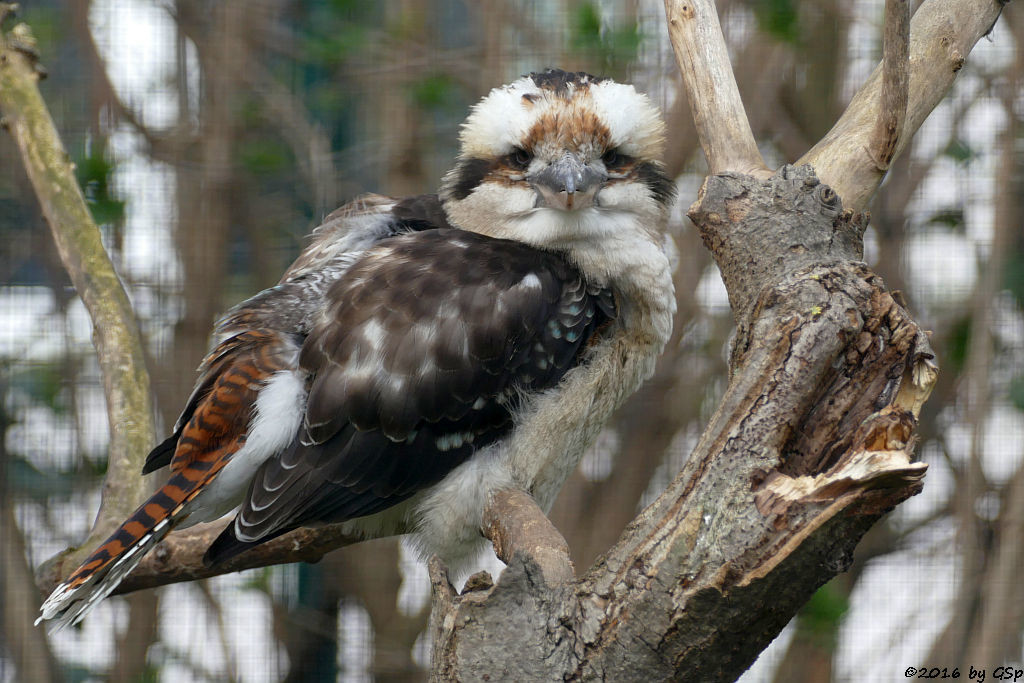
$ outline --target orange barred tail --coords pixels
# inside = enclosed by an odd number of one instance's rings
[[[47,627],[51,633],[79,622],[101,601],[109,595],[155,545],[160,542],[182,518],[184,505],[202,490],[181,474],[177,474],[142,505],[49,596],[41,607],[41,615],[36,621],[37,626],[42,620],[53,620]]]

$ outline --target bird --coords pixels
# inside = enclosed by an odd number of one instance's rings
[[[169,467],[170,478],[43,601],[40,618],[54,630],[79,622],[171,531],[236,513],[233,520],[205,551],[204,562],[213,565],[299,527],[342,522],[347,533],[364,539],[408,533],[421,557],[439,556],[449,567],[465,567],[487,543],[480,529],[489,495],[505,487],[527,491],[545,512],[612,412],[650,376],[669,337],[676,308],[667,227],[676,189],[661,160],[666,131],[657,107],[632,85],[582,72],[547,69],[493,89],[472,108],[460,131],[458,156],[435,194],[397,198],[366,194],[328,215],[278,283],[232,308],[218,322],[195,386],[170,436],[147,455],[143,474]]]

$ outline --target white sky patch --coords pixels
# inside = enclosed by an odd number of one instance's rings
[[[145,281],[173,284],[181,282],[182,272],[172,235],[176,214],[174,202],[176,187],[173,169],[168,165],[148,159],[142,137],[125,124],[110,136],[110,149],[116,161],[114,184],[117,196],[126,202],[123,253],[123,261],[119,266],[125,276],[134,281]]]
[[[6,449],[11,452],[21,454],[35,466],[42,469],[69,470],[77,460],[78,453],[77,442],[77,433],[74,425],[63,415],[58,415],[47,406],[29,406],[18,411],[16,422],[8,428],[5,435]]]
[[[179,93],[175,87],[176,53],[176,29],[167,7],[151,0],[101,0],[90,5],[90,26],[113,86],[122,100],[135,111],[143,124],[155,129],[167,129],[177,124],[179,117]],[[110,150],[116,165],[112,183],[117,197],[126,202],[123,254],[118,269],[129,280],[174,285],[181,281],[181,268],[172,239],[172,230],[175,218],[175,179],[172,167],[147,157],[145,140],[129,124],[122,124],[109,135]],[[185,39],[185,68],[189,113],[198,112],[199,82],[198,59],[194,44]],[[137,311],[144,320],[144,311]]]
[[[140,120],[146,125],[167,129],[174,124],[178,117],[177,94],[173,87],[173,70],[175,66],[175,25],[167,9],[156,2],[144,0],[100,0],[90,6],[89,23],[113,86],[128,106],[138,112]]]
[[[927,539],[928,545],[917,543],[911,550],[893,553],[870,562],[849,599],[851,607],[840,628],[839,641],[844,645],[836,652],[834,679],[840,681],[900,680],[908,665],[922,665],[934,639],[946,625],[957,580],[954,560],[952,527],[934,524],[917,535]]]
[[[882,18],[882,2],[849,2],[848,9],[850,18],[848,40],[849,45],[860,46],[858,50],[851,50],[846,67],[845,78],[842,88],[841,96],[844,102],[848,102],[876,67],[880,58],[879,50]]]
[[[728,294],[717,265],[711,263],[705,271],[699,282],[697,290],[697,300],[709,314],[720,315],[728,313],[730,309]]]
[[[210,581],[211,593],[222,612],[223,634],[212,612],[207,609],[208,603],[195,584],[173,584],[163,589],[160,607],[160,643],[167,651],[166,663],[161,669],[161,681],[195,680],[194,665],[198,665],[216,680],[227,680],[230,667],[234,667],[237,680],[247,683],[268,683],[279,680],[287,669],[287,657],[271,633],[273,621],[267,595],[260,591],[245,587],[251,576],[251,571],[220,576]],[[228,650],[225,652],[225,636]]]
[[[367,611],[355,601],[343,601],[339,610],[337,628],[338,643],[337,656],[337,664],[339,679],[348,683],[371,683],[373,679],[369,671],[372,660],[373,646],[372,642],[373,626]]]
[[[124,630],[128,621],[128,606],[124,598],[116,597],[102,601],[80,624],[79,628],[66,628],[59,632],[50,636],[50,642],[55,654],[61,662],[87,668],[94,671],[106,671],[112,666],[116,653],[116,641],[113,635]]]
[[[934,226],[925,233],[916,235],[907,240],[905,256],[908,279],[917,297],[930,308],[940,307],[947,308],[952,304],[966,300],[971,294],[977,276],[974,243],[966,237],[953,231]]]
[[[46,328],[55,322],[52,315],[56,305],[51,289],[43,287],[7,286],[0,289],[0,318],[5,322],[0,327],[0,353],[4,357],[22,358],[27,361],[53,357],[63,352],[62,336],[53,334]]]
[[[429,598],[430,590],[429,578],[426,566],[419,558],[408,537],[402,537],[400,544],[400,555],[399,564],[400,572],[403,578],[401,587],[397,596],[398,606],[402,613],[409,616],[416,614],[425,606]]]
[[[990,408],[988,416],[985,420],[983,442],[984,454],[982,466],[987,479],[997,486],[1006,485],[1015,472],[1020,468],[1024,457],[1024,415],[1009,403],[999,402]]]

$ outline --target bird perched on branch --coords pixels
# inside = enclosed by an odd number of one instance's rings
[[[217,324],[214,344],[172,435],[148,454],[144,474],[169,465],[171,478],[45,600],[41,613],[58,627],[77,622],[113,589],[170,530],[217,518],[240,506],[232,522],[206,551],[205,562],[216,563],[301,526],[344,521],[349,533],[368,538],[410,532],[423,555],[437,554],[451,566],[472,558],[482,546],[481,517],[490,493],[509,486],[525,490],[546,510],[612,411],[647,378],[670,335],[675,299],[664,243],[668,211],[676,189],[659,162],[665,131],[656,108],[631,86],[584,74],[549,69],[493,90],[476,105],[462,127],[460,156],[437,194],[400,199],[370,195],[331,213],[279,284],[238,305]]]

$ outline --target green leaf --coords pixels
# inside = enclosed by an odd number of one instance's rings
[[[754,11],[759,29],[780,41],[796,45],[799,41],[799,25],[796,5],[793,0],[755,0]]]
[[[251,570],[245,573],[246,581],[240,586],[244,590],[253,590],[267,594],[271,594],[271,581],[274,567],[264,567],[257,569]]]
[[[962,164],[966,164],[974,159],[978,156],[976,152],[961,139],[953,138],[941,153],[949,157]]]
[[[255,175],[270,175],[286,169],[291,164],[291,152],[282,142],[274,139],[268,139],[250,140],[240,144],[239,156],[243,167]]]
[[[621,76],[625,66],[635,60],[638,49],[642,40],[642,35],[635,21],[616,26],[603,26],[599,9],[595,3],[585,2],[577,6],[571,25],[570,47],[595,62],[599,68],[595,70],[601,75]]]
[[[801,610],[798,617],[797,627],[804,635],[810,639],[818,640],[821,647],[828,650],[834,650],[841,620],[850,607],[848,596],[830,582],[821,587]]]
[[[575,48],[582,50],[598,50],[601,46],[601,23],[599,11],[593,3],[582,3],[577,7],[574,19],[572,43]]]
[[[58,415],[65,414],[69,408],[68,395],[66,391],[63,376],[63,369],[59,363],[35,363],[13,372],[9,378],[10,388],[19,390],[36,403],[42,404]]]
[[[1009,389],[1009,396],[1014,406],[1019,410],[1024,412],[1024,375],[1017,375],[1011,382]]]
[[[456,84],[450,76],[443,74],[435,74],[423,78],[411,85],[411,95],[416,104],[425,109],[441,110],[451,108],[455,100],[452,96],[452,92]]]
[[[944,361],[950,366],[955,373],[959,374],[964,367],[972,330],[973,320],[969,315],[954,322],[951,327],[946,350],[943,354]]]
[[[965,227],[964,215],[962,207],[953,207],[940,210],[931,216],[928,220],[928,224],[937,225],[943,225],[960,232]]]
[[[75,162],[76,177],[82,190],[94,221],[100,226],[120,223],[124,219],[125,203],[112,194],[110,181],[115,169],[114,163],[108,159],[106,140],[93,140],[86,151]]]
[[[1024,255],[1020,251],[1014,250],[1008,257],[1004,266],[1003,279],[1004,285],[1014,296],[1019,306],[1024,307]]]

